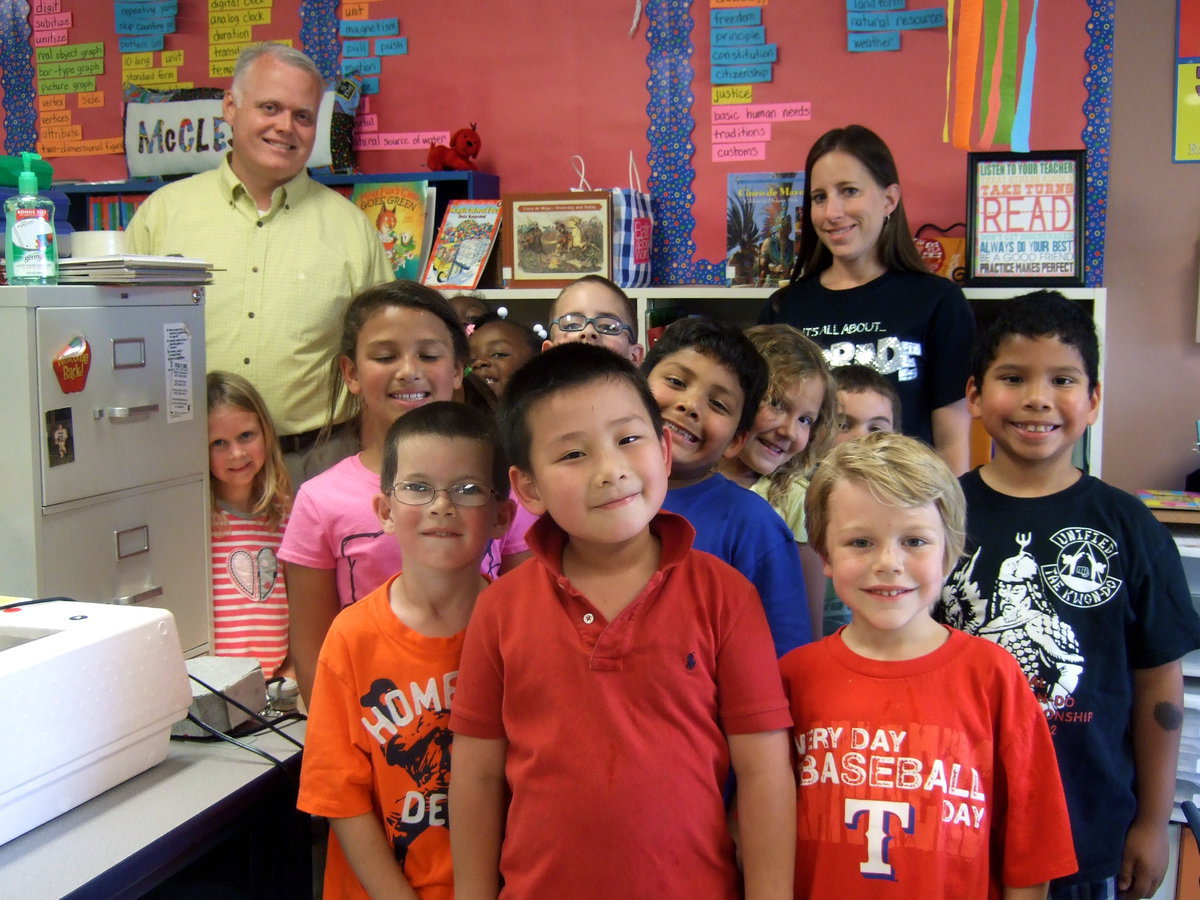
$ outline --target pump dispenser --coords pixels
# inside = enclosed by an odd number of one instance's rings
[[[38,195],[37,174],[31,169],[32,161],[41,158],[37,153],[25,152],[22,154],[24,169],[18,175],[18,195],[5,200],[6,233],[5,256],[7,281],[11,285],[57,285],[59,272],[54,225],[54,202]]]

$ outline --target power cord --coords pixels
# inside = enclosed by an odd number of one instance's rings
[[[229,733],[236,737],[247,737],[261,735],[273,729],[272,725],[262,725],[252,720],[248,720],[231,729]],[[308,717],[298,711],[286,712],[271,719],[272,724],[277,726],[291,721],[306,721]]]
[[[258,712],[251,709],[232,697],[209,684],[189,672],[189,677],[199,685],[238,709],[247,714],[262,725],[293,744],[298,748],[303,749],[305,745],[277,727],[275,723],[265,718]],[[205,726],[204,730],[211,731],[209,727]],[[188,718],[192,719],[190,712]],[[224,737],[224,733],[220,733]]]
[[[217,739],[225,741],[259,756],[267,760],[282,771],[289,779],[293,778],[292,774],[287,770],[282,761],[270,754],[256,747],[238,740],[214,728],[193,713],[189,711],[186,718],[191,722]]]

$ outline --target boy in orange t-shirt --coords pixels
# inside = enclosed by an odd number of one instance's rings
[[[376,510],[383,527],[401,546],[405,569],[337,616],[326,637],[318,659],[298,801],[300,809],[332,820],[323,895],[328,900],[384,895],[435,900],[452,900],[454,895],[446,802],[450,764],[448,723],[465,628],[486,578],[479,573],[479,563],[490,541],[503,535],[514,509],[506,491],[507,461],[495,444],[490,424],[482,414],[459,404],[436,401],[397,419],[386,437]]]

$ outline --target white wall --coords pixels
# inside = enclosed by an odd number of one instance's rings
[[[1105,279],[1108,288],[1103,477],[1126,491],[1144,487],[1182,489],[1186,473],[1200,467],[1200,455],[1192,452],[1196,419],[1200,417],[1200,344],[1196,343],[1198,263],[1200,259],[1200,163],[1173,164],[1175,3],[1117,3],[1114,54],[1112,132]]]

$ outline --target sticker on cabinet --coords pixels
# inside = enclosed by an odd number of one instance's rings
[[[166,359],[166,378],[167,422],[174,423],[191,420],[194,414],[191,394],[192,338],[190,330],[184,323],[165,323],[163,327]]]

